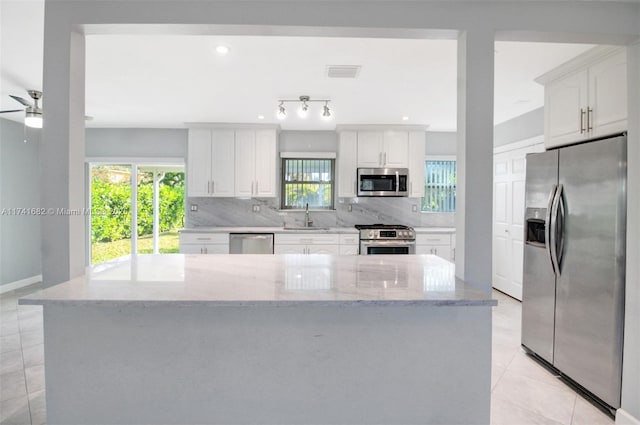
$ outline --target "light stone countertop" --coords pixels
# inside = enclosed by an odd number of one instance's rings
[[[429,233],[427,234],[442,233],[455,233],[457,228],[453,227],[414,227],[416,234],[422,234]]]
[[[298,229],[285,229],[282,227],[206,227],[183,228],[178,232],[182,233],[288,233],[305,232],[321,234],[357,234],[358,230],[354,227],[333,227],[326,229],[319,229],[314,227]],[[416,234],[427,233],[455,233],[456,229],[453,227],[415,227]]]
[[[292,234],[298,232],[320,234],[333,234],[337,233],[342,234],[357,234],[358,230],[353,227],[342,227],[320,228],[315,227],[290,229],[286,229],[282,227],[207,227],[203,226],[201,227],[184,228],[179,231],[181,233],[286,233]]]
[[[134,306],[147,307],[170,304],[174,306],[294,306],[298,305],[347,306],[389,305],[402,306],[494,306],[498,303],[486,293],[477,290],[455,277],[453,264],[434,255],[412,255],[342,256],[293,254],[283,255],[141,255],[114,260],[94,267],[89,274],[21,298],[19,305],[90,305],[115,307]]]

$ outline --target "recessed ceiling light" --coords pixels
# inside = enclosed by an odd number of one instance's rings
[[[216,48],[216,52],[220,55],[226,55],[229,51],[229,47],[222,45],[218,45]]]
[[[409,117],[408,116],[404,116],[403,115],[402,120],[405,121],[409,120]]]
[[[262,119],[266,118],[262,115],[258,115],[258,117],[256,117],[260,120],[264,120]]]

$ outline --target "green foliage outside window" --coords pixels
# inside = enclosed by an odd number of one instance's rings
[[[98,172],[93,174],[91,187],[92,205],[91,225],[92,233],[92,243],[113,241],[131,238],[131,186],[128,178],[120,182],[114,182],[107,172]],[[184,173],[172,173],[166,172],[160,183],[159,223],[161,232],[165,232],[182,227],[184,220]],[[141,173],[138,184],[138,219],[137,232],[138,236],[150,235],[153,231],[153,180],[152,173]],[[151,174],[150,180],[146,174]]]
[[[282,198],[282,203],[281,207],[284,209],[303,209],[308,204],[310,208],[320,208],[333,209],[333,204],[334,192],[333,188],[334,184],[334,160],[330,159],[288,159],[283,159]]]
[[[456,186],[457,182],[456,161],[425,161],[425,197],[422,198],[422,211],[429,212],[455,212],[456,208]]]

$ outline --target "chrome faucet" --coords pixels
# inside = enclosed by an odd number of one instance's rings
[[[309,207],[308,203],[306,203],[305,214],[304,227],[311,227],[313,223],[313,222],[310,218],[309,211]]]

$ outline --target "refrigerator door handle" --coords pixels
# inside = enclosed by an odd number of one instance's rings
[[[558,253],[558,212],[561,196],[563,190],[563,186],[564,185],[560,184],[555,194],[551,210],[551,220],[550,239],[549,243],[553,265],[556,275],[558,276],[562,273],[559,266]]]
[[[557,185],[554,184],[550,192],[549,197],[547,210],[545,220],[545,246],[551,266],[553,273],[556,274],[556,270],[555,265],[552,254],[551,242],[552,212],[553,207],[553,203],[557,189]]]
[[[566,213],[566,208],[564,196],[564,190],[563,185],[560,185],[558,196],[559,203],[558,205],[559,219],[556,230],[558,235],[557,257],[557,263],[558,273],[559,275],[562,265],[564,246],[565,221]]]

